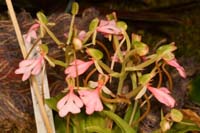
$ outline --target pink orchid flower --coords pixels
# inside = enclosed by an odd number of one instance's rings
[[[24,60],[19,63],[19,67],[15,72],[15,74],[23,74],[22,81],[23,81],[27,80],[30,76],[31,74],[34,75],[38,75],[40,72],[42,68],[42,65],[44,61],[44,55],[40,55],[38,58],[34,59],[28,59]]]
[[[103,110],[103,106],[100,99],[99,94],[99,90],[98,88],[94,90],[82,90],[78,91],[79,95],[86,107],[86,112],[89,116],[90,115],[95,111],[101,111]]]
[[[79,95],[86,107],[86,112],[89,116],[90,115],[95,111],[101,111],[103,110],[103,106],[99,96],[100,90],[101,92],[102,87],[104,87],[104,86],[108,80],[109,77],[105,75],[103,76],[104,75],[99,75],[99,78],[97,88],[94,90],[82,90],[78,91]]]
[[[122,35],[122,33],[121,29],[120,29],[116,26],[116,22],[113,20],[109,21],[103,20],[101,20],[99,26],[97,27],[97,31],[105,35],[105,36],[113,34],[111,35]]]
[[[173,108],[175,106],[175,102],[174,98],[170,95],[169,96],[170,92],[167,88],[163,87],[159,88],[155,88],[150,86],[147,86],[148,89],[158,101],[162,103],[171,108]]]
[[[179,73],[181,77],[186,78],[186,74],[184,68],[178,64],[177,60],[174,58],[174,59],[167,61],[166,60],[167,64],[169,64],[171,66],[175,67]]]
[[[57,106],[58,111],[59,109],[59,116],[62,117],[66,116],[69,112],[73,113],[74,114],[80,113],[81,112],[80,108],[83,107],[83,104],[80,98],[76,95],[75,95],[73,91],[74,89],[71,85],[69,88],[70,90],[68,94],[58,101]]]
[[[26,35],[25,33],[23,36],[25,41],[25,44],[30,44],[31,42],[32,37],[33,39],[37,39],[37,33],[36,32],[40,26],[40,24],[38,23],[36,23],[32,25],[28,31]]]
[[[67,76],[67,78],[73,77],[72,78],[78,77],[76,76],[83,74],[86,70],[87,72],[87,70],[94,62],[93,60],[89,61],[86,62],[78,59],[77,59],[70,63],[70,66],[65,69],[65,74],[69,74]]]

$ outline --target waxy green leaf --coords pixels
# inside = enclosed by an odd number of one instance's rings
[[[99,23],[99,19],[97,18],[96,18],[92,20],[89,26],[89,31],[93,31],[96,30],[97,27]]]
[[[105,110],[100,113],[104,114],[113,120],[117,125],[118,126],[119,126],[122,131],[122,133],[136,133],[136,131],[130,126],[129,126],[127,122],[120,117],[114,113],[110,111],[105,111]]]
[[[100,50],[92,48],[88,48],[87,51],[86,51],[88,55],[92,56],[93,59],[98,60],[102,59],[103,58],[103,54]]]

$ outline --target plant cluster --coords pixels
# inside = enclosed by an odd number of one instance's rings
[[[67,130],[70,132],[101,132],[105,133],[114,132],[123,132],[132,133],[137,132],[138,123],[145,117],[150,109],[150,98],[153,96],[161,103],[172,109],[170,113],[165,116],[162,113],[161,130],[166,131],[172,126],[173,122],[180,122],[183,116],[178,110],[174,109],[176,102],[170,93],[173,88],[171,76],[165,67],[168,65],[177,69],[181,77],[185,78],[186,75],[183,67],[179,65],[173,52],[177,49],[174,42],[161,46],[153,53],[149,50],[149,46],[142,42],[142,36],[132,33],[130,37],[126,30],[128,27],[126,23],[118,20],[115,13],[107,15],[105,21],[98,18],[93,19],[89,25],[88,31],[79,31],[74,24],[75,17],[78,12],[78,4],[73,2],[72,9],[72,17],[69,32],[64,34],[67,40],[59,40],[53,32],[51,32],[50,27],[57,26],[53,23],[49,22],[46,16],[40,12],[37,13],[37,19],[24,37],[25,45],[32,47],[24,60],[19,63],[19,68],[14,72],[17,74],[23,74],[22,80],[25,81],[32,75],[37,75],[43,72],[46,62],[52,67],[58,66],[65,68],[66,80],[67,88],[63,88],[63,92],[59,95],[46,100],[47,104],[58,113],[59,117],[55,118],[60,121],[58,130]],[[49,56],[49,46],[43,42],[43,37],[48,35],[53,39],[58,49],[62,49],[63,55],[65,55],[65,59],[59,60]],[[116,114],[116,111],[120,104],[126,104],[123,108],[123,115]],[[127,90],[123,90],[126,79],[132,82]],[[115,90],[111,90],[108,86],[112,86],[113,80],[118,81]],[[105,44],[98,40],[96,36],[101,36],[108,40]],[[163,76],[167,76],[169,85],[164,87],[163,80]],[[142,114],[139,109],[146,105],[146,112]],[[30,56],[33,50],[38,52],[36,55]],[[83,59],[77,56],[79,53],[85,57]],[[66,120],[60,118],[66,118]],[[67,121],[67,129],[66,126]]]

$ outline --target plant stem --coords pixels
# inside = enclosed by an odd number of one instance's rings
[[[164,72],[168,79],[169,84],[169,88],[172,92],[173,86],[173,82],[171,77],[169,73],[166,69],[165,67],[166,63],[165,62],[162,66],[162,68]]]
[[[125,70],[125,64],[123,61],[121,71],[120,75],[122,76],[119,77],[119,81],[117,91],[117,95],[120,95],[122,92],[123,85],[124,81],[126,78],[127,74]]]
[[[97,61],[100,66],[108,73],[110,74],[115,72],[112,70],[105,64],[100,60]]]
[[[66,44],[69,45],[71,41],[73,33],[73,27],[75,19],[75,15],[72,15],[72,19],[71,20],[69,32],[68,37]]]
[[[129,121],[129,125],[131,125],[133,121],[135,115],[138,105],[138,100],[135,100],[135,101],[132,113],[131,114],[130,120]]]
[[[128,71],[134,71],[138,69],[142,69],[148,66],[153,63],[159,59],[157,56],[154,57],[136,66],[130,67],[126,67],[125,70]]]

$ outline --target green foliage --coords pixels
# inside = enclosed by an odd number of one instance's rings
[[[56,133],[65,133],[66,131],[66,120],[61,118],[57,115],[55,115],[54,120]],[[48,103],[48,105],[49,105],[49,104]]]
[[[191,82],[189,88],[189,98],[195,103],[199,105],[200,105],[200,76],[199,75],[195,77]]]
[[[91,56],[92,56],[93,59],[98,60],[102,59],[103,58],[103,54],[100,50],[92,48],[88,48],[87,51],[87,53]]]
[[[58,94],[57,96],[49,98],[50,99],[45,99],[45,103],[51,108],[56,111],[57,111],[57,106],[56,108],[57,102],[65,95],[61,93],[62,94]]]
[[[176,109],[172,109],[170,113],[170,115],[173,121],[177,122],[181,122],[183,118],[183,114],[178,110]]]
[[[105,111],[105,110],[100,113],[104,114],[113,120],[117,125],[118,126],[120,127],[122,133],[136,133],[136,131],[129,125],[127,125],[129,124],[117,115],[114,113],[110,111]]]
[[[169,130],[165,133],[188,133],[190,131],[200,131],[200,128],[192,123],[190,124],[192,125],[187,125],[179,123],[175,123],[170,130]]]
[[[98,25],[99,21],[99,20],[100,19],[97,18],[93,19],[90,23],[89,27],[89,31],[94,31]]]

